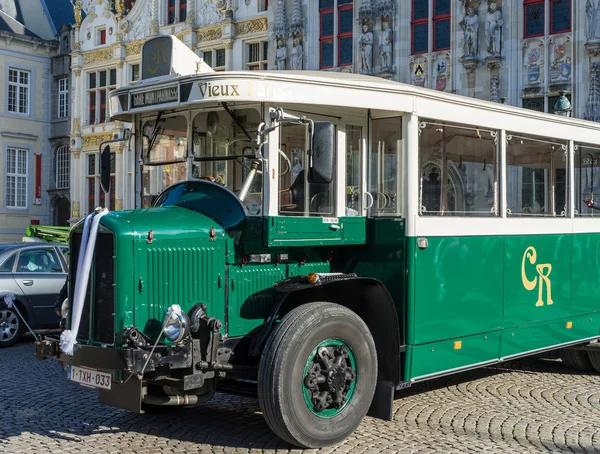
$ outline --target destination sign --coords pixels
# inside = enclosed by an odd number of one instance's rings
[[[176,102],[179,100],[178,88],[176,85],[171,87],[145,92],[131,94],[131,108],[136,108],[161,104]]]
[[[162,36],[151,39],[144,43],[142,50],[142,80],[150,78],[168,75],[171,73],[171,65],[173,53],[173,41],[170,36]]]

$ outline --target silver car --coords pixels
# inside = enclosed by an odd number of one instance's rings
[[[43,328],[58,328],[60,317],[55,313],[54,304],[61,289],[66,281],[68,269],[67,261],[68,247],[63,245],[32,243],[0,245],[0,348],[9,346],[17,342],[26,329],[25,325],[17,312],[14,308],[9,308],[5,303],[5,296],[13,293],[18,310],[32,329]]]

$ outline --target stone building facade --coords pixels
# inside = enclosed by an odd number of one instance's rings
[[[74,78],[74,101],[71,134],[73,185],[71,189],[71,223],[76,221],[100,204],[114,210],[134,208],[133,173],[134,164],[133,155],[127,144],[113,146],[112,168],[114,173],[108,200],[100,188],[98,149],[101,142],[119,135],[128,125],[108,121],[107,91],[137,81],[140,75],[141,46],[144,40],[157,35],[174,35],[186,44],[216,70],[267,69],[268,40],[267,0],[133,0],[75,0],[74,5],[75,16],[72,67]]]
[[[59,24],[72,22],[72,12],[68,0],[54,0],[50,5],[44,0],[0,0],[0,147],[1,151],[0,168],[0,243],[18,240],[24,235],[26,226],[32,224],[54,224],[66,221],[64,213],[68,200],[69,175],[68,126],[68,84],[70,71],[69,56],[70,27],[61,28]],[[57,190],[57,170],[61,177],[61,189]],[[62,111],[58,108],[59,97],[62,102]],[[60,163],[56,157],[61,146],[60,157]],[[63,36],[67,47],[61,45]],[[59,213],[62,209],[62,220]]]
[[[600,29],[600,6],[598,0],[405,0],[280,0],[269,4],[269,17],[274,26],[270,36],[273,46],[278,42],[284,43],[288,55],[304,54],[300,61],[288,58],[280,68],[343,71],[370,74],[420,86],[498,102],[505,100],[510,104],[551,113],[561,91],[565,91],[573,104],[573,116],[598,120],[599,83],[598,72]],[[271,54],[270,67],[277,67],[275,55]]]

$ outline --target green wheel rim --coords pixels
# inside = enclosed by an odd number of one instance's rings
[[[317,345],[308,356],[303,372],[302,381],[302,389],[305,402],[310,411],[317,416],[324,418],[331,418],[339,414],[348,404],[352,400],[358,379],[357,364],[356,357],[351,347],[341,339],[326,339]]]

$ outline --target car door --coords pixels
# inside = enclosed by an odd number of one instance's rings
[[[17,265],[13,273],[14,278],[24,294],[28,299],[34,313],[37,327],[46,326],[57,326],[59,318],[54,311],[54,304],[59,293],[67,278],[66,270],[62,264],[57,251],[53,246],[42,246],[24,249],[20,251],[17,261]]]

